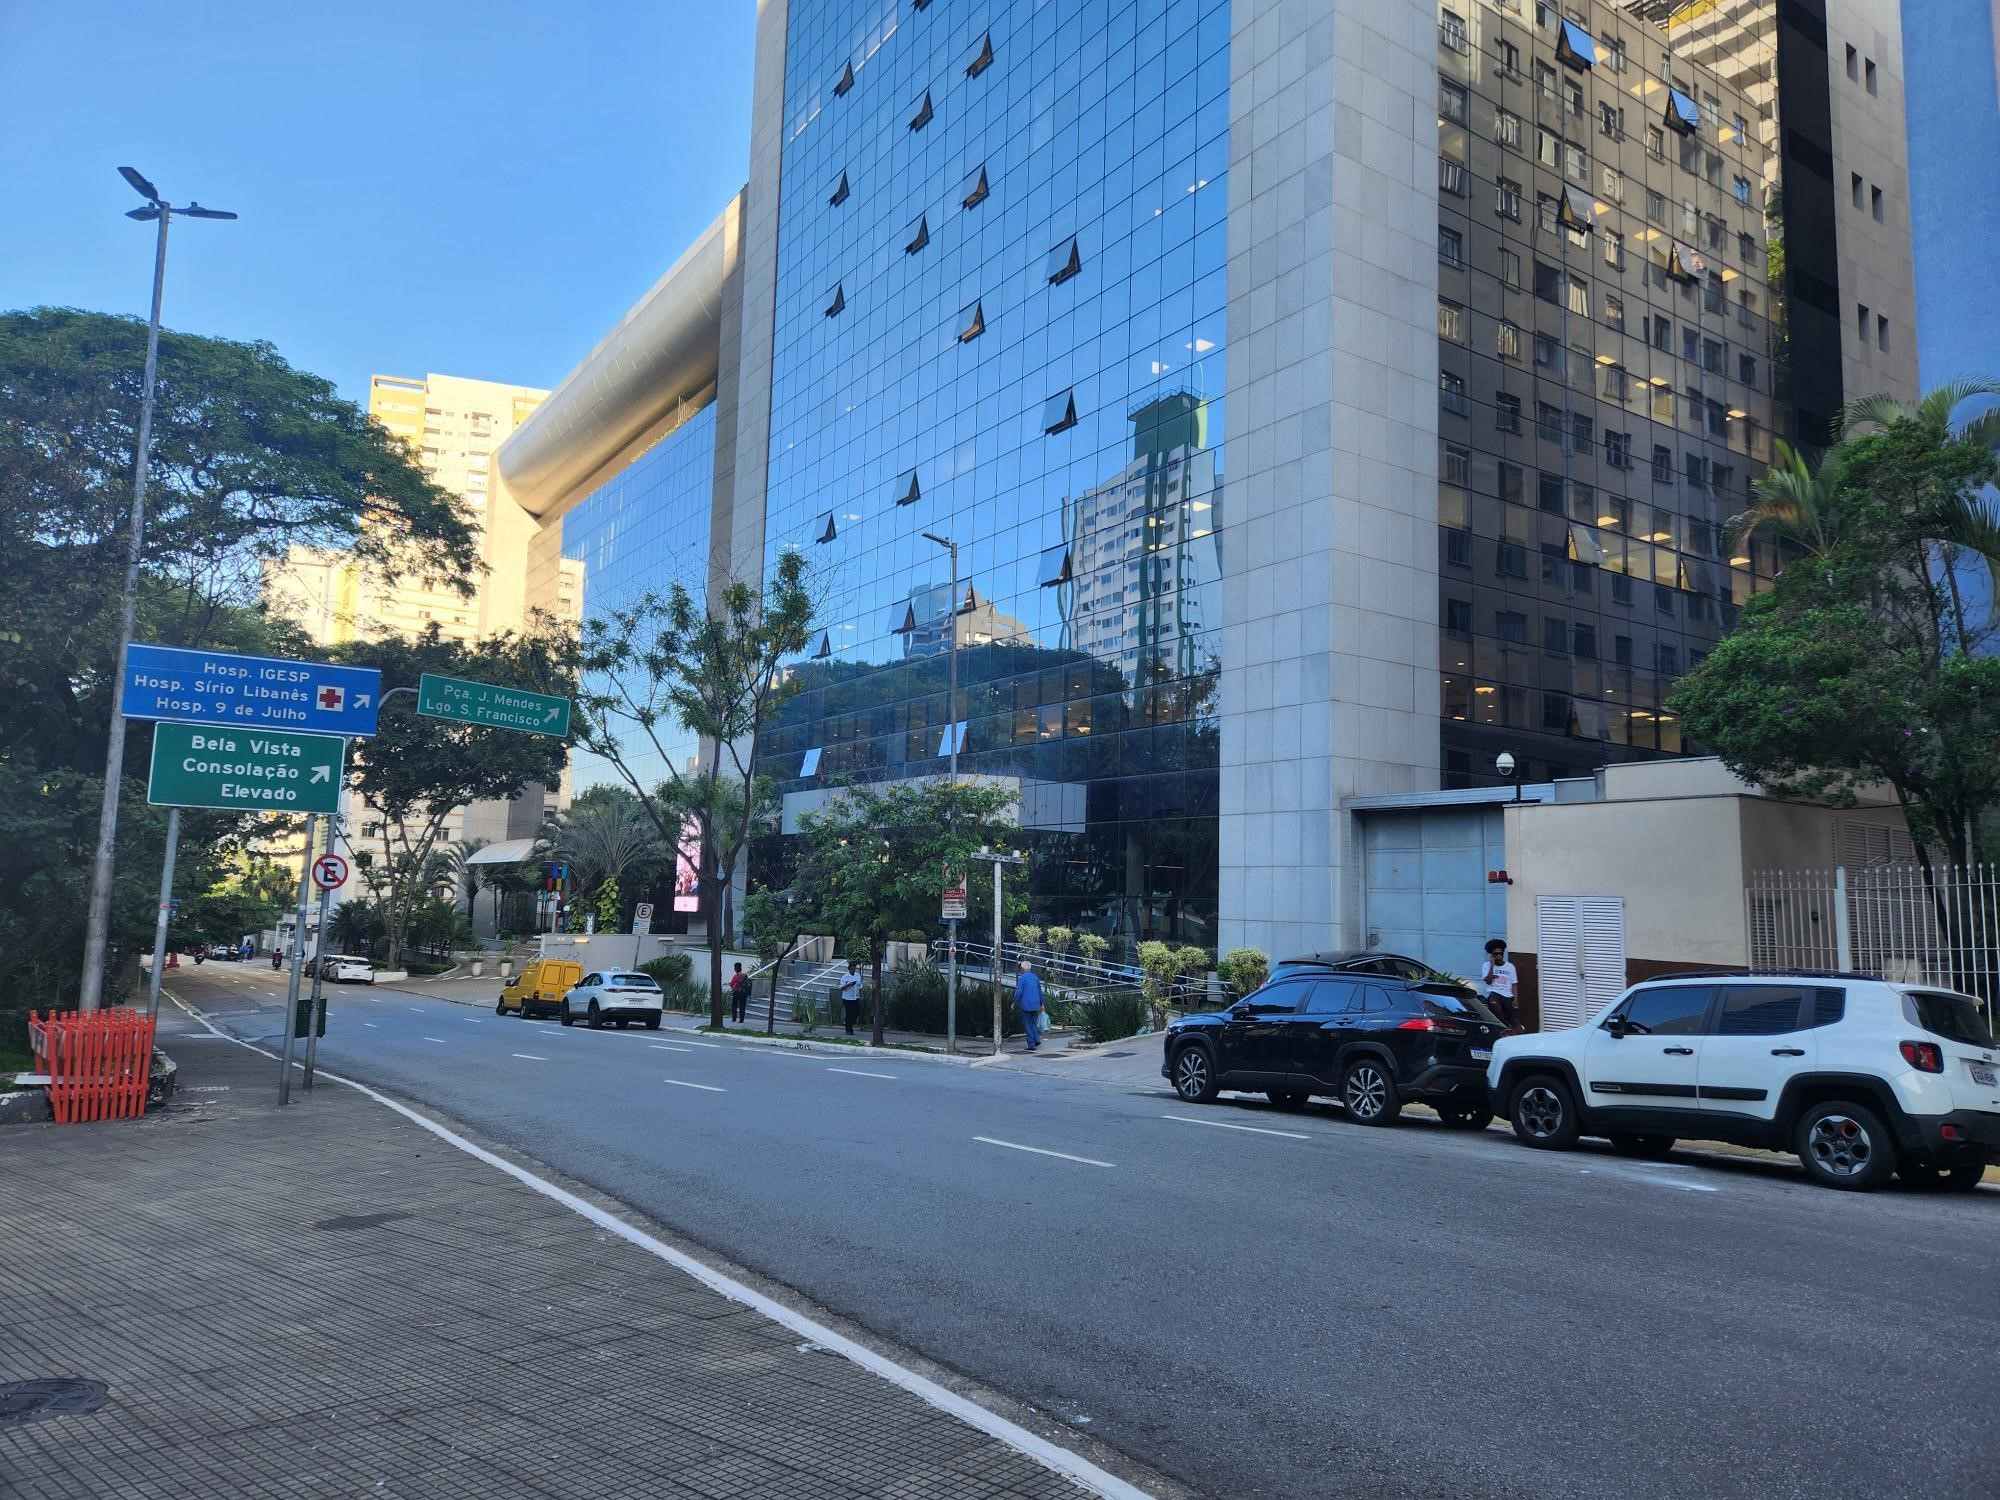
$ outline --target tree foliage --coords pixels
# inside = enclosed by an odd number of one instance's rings
[[[757,741],[772,712],[797,688],[786,664],[805,654],[814,612],[803,557],[786,551],[761,591],[734,579],[703,601],[680,584],[588,623],[581,658],[585,684],[578,730],[579,743],[609,763],[636,798],[662,841],[680,850],[700,872],[699,893],[710,958],[711,1025],[723,1025],[722,952],[728,933],[728,893],[750,838],[775,821],[776,806],[769,780],[755,773]]]
[[[1910,410],[1874,400],[1849,409],[1840,445],[1815,467],[1788,460],[1782,476],[1788,494],[1810,493],[1815,522],[1809,530],[1784,517],[1772,523],[1802,551],[1768,591],[1747,603],[1737,627],[1669,697],[1690,736],[1717,753],[1738,774],[1784,793],[1845,803],[1865,784],[1886,783],[1899,800],[1926,866],[1934,849],[1961,863],[1971,857],[1978,818],[2000,798],[2000,660],[1991,655],[1994,623],[1967,610],[1957,585],[1961,555],[1969,548],[1995,567],[2000,555],[1988,542],[1995,433],[1977,429],[1960,436],[1949,420],[1955,400],[1930,399]]]
[[[802,927],[835,935],[849,956],[869,963],[874,983],[873,1041],[882,1045],[881,965],[886,945],[899,930],[935,928],[946,874],[963,879],[973,855],[983,847],[1004,850],[1019,831],[1003,817],[1015,802],[1012,790],[986,782],[930,780],[849,786],[841,789],[829,803],[801,818],[802,850],[793,888]]]

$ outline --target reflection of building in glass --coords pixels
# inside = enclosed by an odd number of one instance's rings
[[[657,531],[704,514],[710,574],[761,575],[788,548],[810,559],[821,622],[759,749],[789,816],[840,779],[940,775],[955,741],[963,772],[1017,785],[1034,850],[1034,917],[1111,935],[1298,952],[1368,941],[1349,859],[1354,800],[1479,786],[1504,748],[1528,781],[1683,749],[1664,697],[1776,570],[1775,552],[1719,545],[1780,436],[1813,441],[1845,398],[1876,387],[1908,393],[1908,234],[1892,200],[1878,218],[1867,182],[1898,183],[1902,126],[1867,70],[1880,50],[1863,0],[1579,0],[1564,6],[1389,0],[1161,0],[1147,8],[1000,0],[761,0],[749,187],[508,448],[500,467],[541,509],[607,484],[675,401],[715,408],[697,492],[656,497],[599,540],[593,579]],[[948,558],[926,533],[956,541],[968,610],[948,610]],[[1368,98],[1336,97],[1336,73],[1359,69]]]
[[[1213,625],[1221,570],[1218,532],[1220,491],[1215,452],[1207,447],[1207,401],[1189,391],[1154,400],[1132,413],[1133,455],[1120,477],[1084,492],[1070,503],[1066,530],[1071,540],[1052,565],[1068,569],[1068,644],[1099,659],[1117,663],[1131,681],[1147,676],[1191,677],[1199,671],[1204,630]]]

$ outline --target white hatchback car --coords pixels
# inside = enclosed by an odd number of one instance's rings
[[[1567,1031],[1512,1035],[1496,1041],[1488,1071],[1489,1094],[1525,1144],[1568,1150],[1580,1135],[1606,1136],[1621,1153],[1663,1157],[1679,1139],[1715,1140],[1796,1153],[1812,1181],[1843,1189],[1872,1189],[1895,1173],[1910,1181],[1972,1190],[2000,1154],[2000,1052],[1972,997],[1940,989],[1852,975],[1814,974],[1755,975],[1700,973],[1664,976],[1633,986],[1583,1025]]]
[[[560,1008],[561,1023],[568,1027],[581,1017],[593,1028],[600,1028],[609,1020],[622,1027],[637,1019],[651,1029],[660,1028],[663,1012],[663,995],[657,982],[646,973],[608,970],[589,972],[564,994]]]
[[[367,958],[345,955],[328,955],[320,961],[322,975],[337,982],[355,982],[372,984],[376,981],[372,964]]]

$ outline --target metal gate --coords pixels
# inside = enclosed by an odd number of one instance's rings
[[[1537,985],[1541,1030],[1568,1029],[1579,1025],[1626,988],[1626,944],[1623,899],[1616,897],[1541,896],[1536,901],[1537,949]]]

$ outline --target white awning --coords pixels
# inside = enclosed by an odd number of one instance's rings
[[[534,857],[542,842],[535,838],[527,838],[502,841],[491,843],[470,855],[465,862],[469,865],[507,865],[524,863]]]

